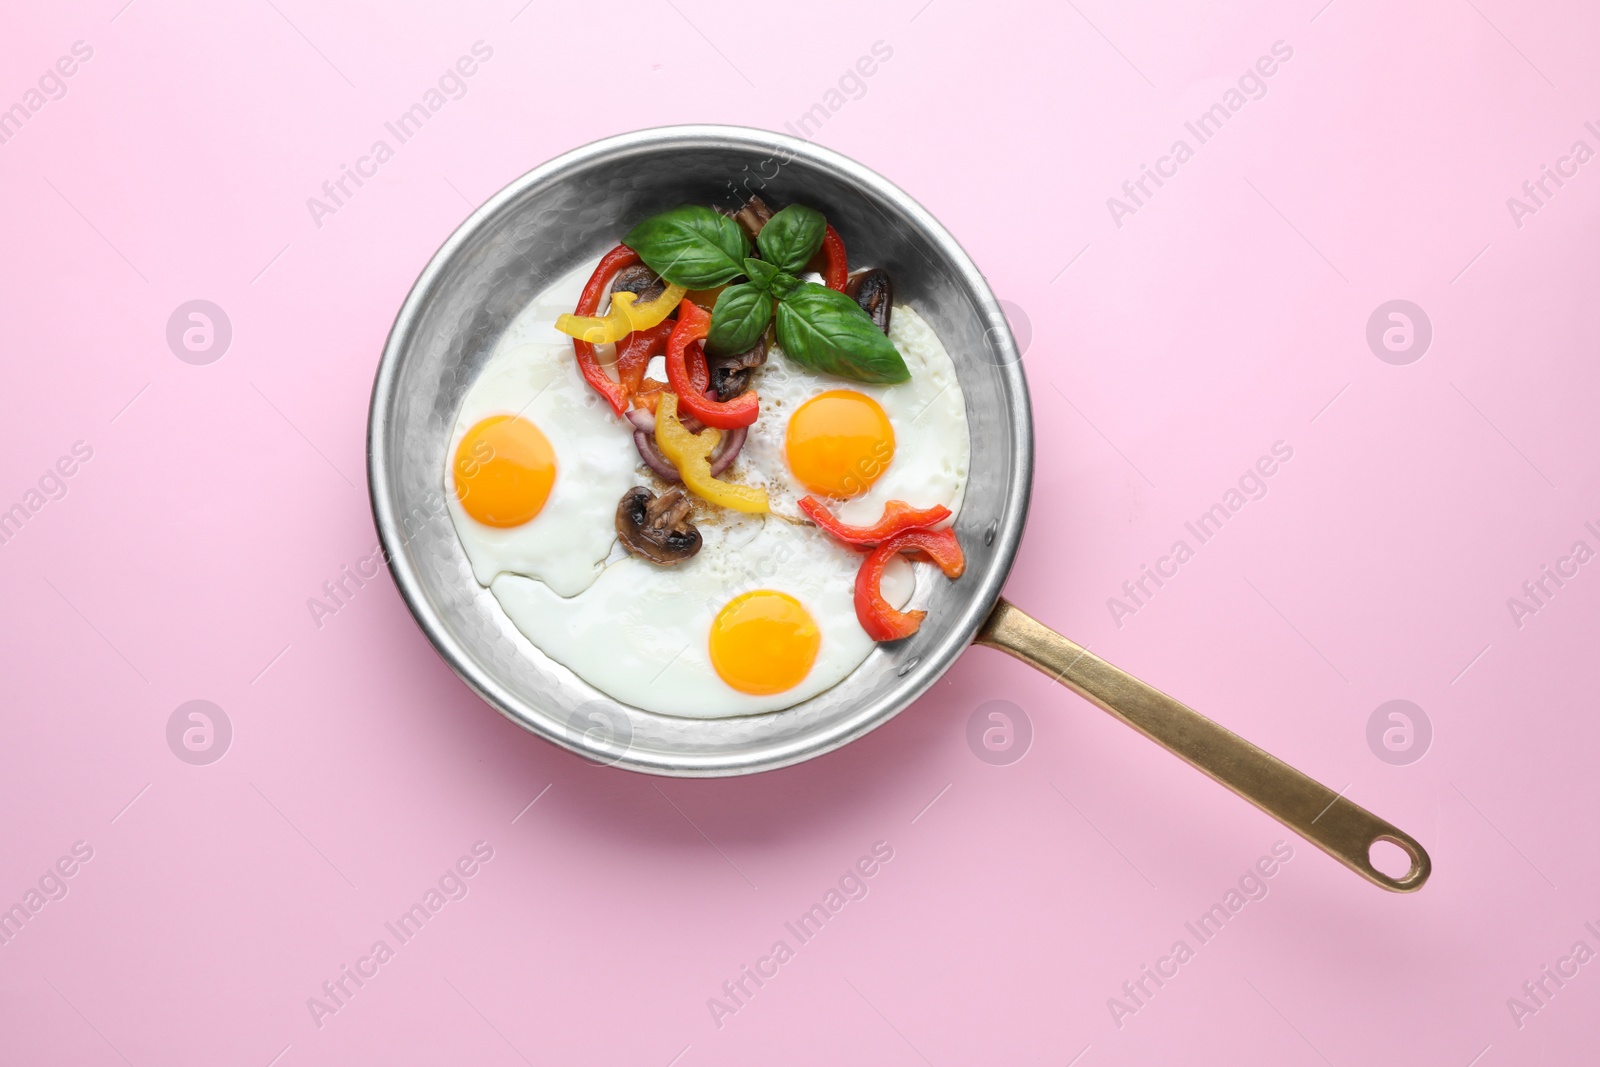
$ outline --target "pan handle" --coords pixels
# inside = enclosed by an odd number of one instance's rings
[[[1010,654],[1055,679],[1219,782],[1374,884],[1394,892],[1412,892],[1423,886],[1432,871],[1430,857],[1414,838],[1176,700],[1105,661],[1001,599],[980,631],[976,642]],[[1410,870],[1398,880],[1376,869],[1369,860],[1370,847],[1379,840],[1395,844],[1408,854]]]

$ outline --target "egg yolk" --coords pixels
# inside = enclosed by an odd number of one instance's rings
[[[557,470],[554,450],[545,435],[533,422],[519,416],[496,415],[481,420],[466,432],[456,450],[453,467],[457,498],[468,515],[486,526],[504,528],[522,525],[538,515],[550,494]]]
[[[713,668],[729,686],[740,692],[758,696],[778,693],[790,689],[805,678],[814,663],[820,644],[820,631],[813,617],[799,601],[787,594],[771,590],[757,590],[735,597],[717,614],[710,631],[709,650]]]
[[[785,445],[786,459],[795,478],[812,491],[833,498],[849,498],[865,493],[890,464],[895,450],[894,430],[883,408],[872,398],[854,390],[834,390],[821,393],[801,405],[788,422]]]

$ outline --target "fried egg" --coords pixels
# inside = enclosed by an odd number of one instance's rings
[[[638,456],[624,425],[579,374],[570,340],[553,330],[555,317],[573,307],[592,266],[574,272],[545,291],[509,327],[461,403],[452,435],[443,495],[477,582],[488,587],[499,573],[517,573],[543,581],[559,597],[583,592],[599,575],[616,537],[614,522],[618,499],[634,483]]]
[[[897,385],[864,385],[809,371],[774,349],[751,383],[760,396],[761,414],[724,479],[767,488],[773,513],[741,516],[696,500],[694,520],[703,538],[699,553],[665,567],[627,554],[617,543],[615,516],[620,497],[634,485],[663,488],[639,459],[628,427],[581,378],[568,340],[553,330],[555,316],[571,310],[594,266],[591,262],[542,292],[512,324],[462,403],[454,428],[445,475],[446,500],[477,581],[488,587],[514,626],[546,655],[619,702],[661,714],[690,718],[717,718],[777,711],[823,693],[853,672],[876,648],[856,618],[853,589],[863,556],[800,518],[798,499],[815,495],[847,523],[872,524],[890,500],[960,510],[970,451],[964,402],[951,358],[927,323],[909,307],[894,307],[890,335],[912,375]],[[912,600],[919,572],[943,582],[931,565],[892,560],[881,583],[886,601],[898,608]],[[610,345],[597,355],[609,363]]]
[[[490,589],[516,627],[541,650],[614,699],[644,709],[684,718],[716,718],[775,711],[807,699],[843,681],[876,647],[861,627],[854,609],[854,584],[862,556],[807,528],[771,515],[701,523],[702,550],[682,563],[664,568],[630,555],[615,562],[580,596],[563,599],[544,583],[510,573],[496,578]],[[886,573],[882,590],[892,606],[903,606],[915,591],[911,565],[900,561]]]
[[[892,310],[890,335],[911,373],[910,381],[889,385],[865,385],[803,369],[775,347],[753,385],[760,394],[761,410],[733,472],[767,488],[774,512],[797,516],[799,499],[809,494],[823,501],[845,523],[869,525],[881,518],[886,502],[898,499],[920,509],[942,504],[956,513],[964,493],[970,448],[964,403],[953,362],[930,326],[911,308],[901,305]]]

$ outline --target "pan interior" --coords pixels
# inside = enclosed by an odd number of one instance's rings
[[[1025,516],[1031,469],[1031,436],[1026,389],[1006,321],[981,276],[951,237],[909,197],[870,171],[826,150],[780,135],[728,127],[677,127],[625,135],[568,154],[522,177],[477,211],[441,248],[408,297],[386,347],[374,392],[368,449],[374,513],[397,583],[420,623],[452,667],[491,704],[528,729],[593,759],[637,770],[687,776],[738,774],[785,765],[831,750],[888,719],[932,683],[969,642],[1000,592]],[[684,202],[737,207],[749,190],[778,205],[799,201],[820,209],[847,238],[855,260],[891,271],[898,301],[912,305],[935,328],[957,365],[971,436],[970,478],[956,527],[969,567],[958,582],[923,577],[913,604],[930,612],[917,636],[876,650],[845,682],[793,708],[765,715],[708,721],[672,718],[620,705],[544,655],[515,629],[491,594],[476,583],[443,504],[445,455],[456,409],[509,322],[551,281],[615,245],[632,222]]]

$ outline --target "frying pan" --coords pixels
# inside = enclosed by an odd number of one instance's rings
[[[728,126],[674,126],[621,135],[574,150],[520,177],[475,211],[446,241],[419,276],[396,318],[378,367],[369,416],[369,482],[375,522],[393,578],[418,623],[441,656],[486,702],[533,733],[595,761],[645,773],[691,777],[729,776],[778,768],[826,754],[877,727],[912,703],[974,642],[994,647],[1034,666],[1245,798],[1365,878],[1389,891],[1416,891],[1430,875],[1430,859],[1414,838],[1175,700],[1052,631],[999,596],[1025,526],[1033,468],[1031,413],[1020,357],[1000,307],[979,271],[947,231],[903,191],[858,163],[809,142],[764,131]],[[955,527],[969,563],[961,580],[920,579],[913,603],[929,613],[915,637],[879,647],[838,686],[779,713],[698,721],[659,715],[612,701],[527,641],[473,575],[444,506],[446,453],[457,407],[507,325],[550,282],[612,246],[633,221],[686,202],[736,206],[752,192],[775,204],[802,201],[822,210],[863,259],[892,272],[898,300],[912,305],[932,324],[955,360],[972,438],[968,486]],[[1369,849],[1377,841],[1393,842],[1410,857],[1410,870],[1396,879],[1373,867]]]

